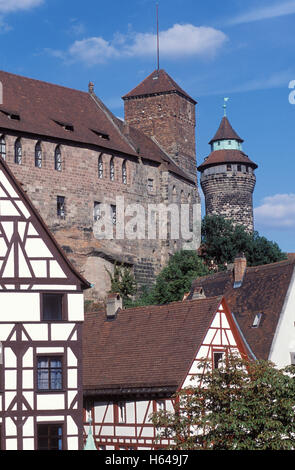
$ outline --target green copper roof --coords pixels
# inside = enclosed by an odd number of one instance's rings
[[[90,418],[89,423],[89,428],[88,435],[85,446],[84,445],[84,450],[88,451],[93,450],[97,450],[94,439],[93,437],[91,423],[92,425],[92,421]]]

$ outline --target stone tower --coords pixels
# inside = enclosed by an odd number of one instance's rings
[[[255,187],[256,179],[254,172],[257,166],[242,150],[242,145],[243,141],[233,129],[227,117],[224,116],[217,132],[213,138],[209,143],[211,146],[211,153],[198,168],[201,174],[201,186],[205,197],[206,215],[220,215],[232,220],[237,224],[244,225],[248,232],[253,232],[254,228],[253,211],[253,192]]]
[[[125,121],[132,126],[140,130],[145,134],[155,140],[160,146],[175,162],[184,171],[195,179],[197,173],[196,164],[195,141],[195,109],[196,101],[193,99],[175,83],[173,79],[163,70],[156,70],[135,88],[123,97],[125,108]]]

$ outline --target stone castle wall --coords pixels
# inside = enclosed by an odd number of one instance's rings
[[[112,271],[115,262],[127,264],[132,267],[140,285],[150,286],[158,273],[163,267],[171,254],[182,247],[181,240],[137,239],[122,239],[104,240],[96,238],[93,216],[94,202],[117,205],[117,197],[124,198],[124,205],[141,204],[147,212],[148,204],[157,204],[170,201],[178,205],[188,202],[200,202],[196,186],[171,173],[161,170],[155,162],[120,154],[102,153],[103,165],[103,179],[98,177],[98,159],[102,150],[70,143],[60,144],[62,171],[54,170],[54,156],[56,145],[60,143],[46,138],[41,141],[42,153],[42,168],[35,167],[35,146],[38,139],[28,136],[21,136],[22,158],[21,165],[14,162],[14,146],[17,135],[6,135],[6,161],[39,212],[53,233],[70,260],[94,287],[85,294],[96,299],[103,299],[110,287],[110,279],[104,267]],[[65,218],[57,216],[57,196],[65,197]],[[125,160],[127,169],[127,184],[123,184],[122,165]],[[114,157],[114,182],[110,178],[110,159]],[[153,180],[153,189],[148,191],[148,179]],[[116,227],[114,227],[114,235],[116,238]],[[132,213],[128,220],[132,218]]]

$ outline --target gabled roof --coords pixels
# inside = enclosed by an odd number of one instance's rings
[[[40,215],[16,179],[6,163],[0,157],[0,238],[1,246],[0,269],[0,283],[8,288],[14,288],[17,283],[32,285],[54,283],[78,285],[82,289],[87,289],[91,287],[87,280],[75,269],[69,261]],[[39,275],[34,268],[35,259],[41,257],[47,263],[46,274]],[[51,263],[54,263],[54,274],[51,273]],[[36,245],[38,251],[42,252],[43,256],[35,252]],[[41,268],[36,265],[36,269]],[[17,274],[15,266],[17,266]]]
[[[217,164],[228,163],[238,163],[245,164],[250,166],[254,169],[258,168],[258,165],[251,160],[249,158],[245,153],[239,150],[233,149],[234,150],[226,149],[222,149],[220,150],[216,150],[211,153],[198,168],[199,171],[203,171],[204,169]]]
[[[271,347],[278,323],[295,267],[295,259],[278,262],[271,264],[247,268],[243,280],[242,286],[238,288],[233,288],[233,275],[232,271],[221,272],[195,280],[192,286],[191,294],[194,289],[202,286],[206,296],[217,295],[224,295],[231,311],[233,313],[243,335],[254,354],[259,359],[268,359]],[[261,321],[258,328],[251,327],[257,313],[262,313]]]
[[[220,125],[215,135],[212,140],[208,143],[211,144],[216,141],[221,140],[226,140],[230,139],[237,140],[240,142],[243,142],[243,138],[242,140],[236,132],[235,132],[226,116],[224,116],[221,121]]]
[[[169,389],[174,392],[182,383],[188,372],[194,358],[222,300],[222,296],[210,298],[171,303],[163,306],[151,306],[120,310],[115,321],[108,321],[103,308],[98,313],[86,313],[83,334],[83,385],[85,394],[97,393],[101,394],[118,393],[124,390],[144,389]]]
[[[171,93],[177,93],[183,96],[188,99],[196,105],[196,101],[185,92],[168,74],[165,70],[161,69],[159,70],[155,70],[130,92],[123,96],[123,100],[126,100],[141,96],[162,94]]]
[[[0,103],[0,128],[2,132],[11,131],[35,135],[39,138],[52,138],[59,141],[72,142],[84,145],[96,146],[106,151],[122,153],[136,158],[141,157],[161,164],[166,162],[166,155],[158,145],[138,130],[134,130],[116,117],[111,112],[93,92],[89,93],[5,72],[0,70],[0,81],[3,87],[3,105]],[[192,182],[192,178],[180,169],[174,162],[168,170],[174,172]]]

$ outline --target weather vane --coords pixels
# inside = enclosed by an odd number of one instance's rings
[[[226,118],[227,103],[229,99],[229,97],[225,97],[224,100],[223,108],[224,110],[224,115]]]

